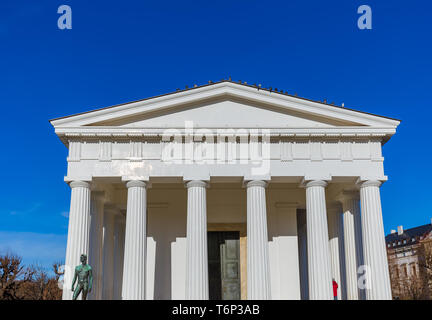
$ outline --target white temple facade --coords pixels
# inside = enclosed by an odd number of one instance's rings
[[[391,299],[379,186],[387,180],[383,166],[382,146],[395,133],[400,121],[248,85],[225,80],[147,99],[51,120],[57,135],[69,150],[65,180],[71,188],[71,198],[66,258],[64,299],[71,299],[71,270],[80,263],[80,254],[86,253],[95,276],[91,299],[333,299],[333,280],[338,284],[337,299]]]

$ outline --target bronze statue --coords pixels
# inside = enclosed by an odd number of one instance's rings
[[[76,300],[79,294],[82,292],[82,300],[86,300],[87,296],[87,293],[91,292],[93,279],[92,270],[91,266],[87,264],[87,257],[85,254],[81,254],[80,260],[82,264],[76,267],[72,283],[73,300]],[[78,277],[78,281],[76,289],[74,291],[74,285]]]

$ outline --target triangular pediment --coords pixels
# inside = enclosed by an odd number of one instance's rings
[[[90,124],[90,126],[110,126],[144,128],[183,128],[185,125],[185,121],[192,122],[195,127],[210,128],[248,128],[261,127],[268,128],[279,127],[284,128],[289,127],[293,128],[298,127],[321,127],[344,126],[362,126],[362,124],[349,121],[344,121],[298,112],[291,110],[258,103],[251,103],[230,97],[218,99],[213,99],[205,102],[188,104],[183,106],[178,106],[174,108],[142,113],[137,115]]]
[[[186,121],[191,121],[195,127],[210,128],[323,128],[338,127],[397,127],[400,121],[313,101],[308,100],[226,81],[214,84],[143,100],[124,104],[63,118],[55,119],[50,122],[57,128],[75,127],[109,127],[132,128],[183,128]]]

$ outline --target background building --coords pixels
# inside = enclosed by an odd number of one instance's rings
[[[404,231],[403,226],[399,226],[397,231],[393,230],[386,238],[387,253],[389,266],[393,299],[431,299],[430,283],[431,279],[432,224],[424,225],[405,230]]]

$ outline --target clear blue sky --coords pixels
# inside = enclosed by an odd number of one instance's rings
[[[432,54],[431,33],[432,4],[427,1],[308,1],[255,1],[251,0],[209,1],[41,1],[1,0],[0,5],[0,103],[2,115],[0,206],[0,250],[12,250],[24,256],[26,263],[38,262],[44,265],[64,258],[70,196],[70,188],[62,181],[66,171],[66,148],[55,135],[48,119],[173,91],[177,88],[232,76],[233,79],[275,87],[313,99],[332,101],[356,109],[403,120],[398,132],[384,148],[385,170],[390,180],[381,187],[385,232],[402,224],[406,228],[428,223],[432,217],[430,186],[430,138]],[[358,30],[357,25],[357,7],[363,4],[371,5],[373,15],[373,30]],[[58,30],[57,25],[57,9],[62,3],[72,6],[72,30]]]

